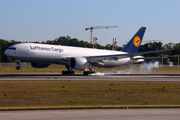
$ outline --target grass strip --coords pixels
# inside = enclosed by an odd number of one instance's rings
[[[126,106],[135,108],[148,107],[180,107],[180,82],[130,82],[108,81],[0,81],[0,110],[27,109],[52,109],[75,108],[125,108]]]

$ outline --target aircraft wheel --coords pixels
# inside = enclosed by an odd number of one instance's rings
[[[62,75],[67,75],[67,71],[62,71]]]
[[[96,72],[93,71],[85,71],[84,70],[83,75],[88,75]]]
[[[19,66],[17,66],[16,69],[19,70],[22,68]]]
[[[74,75],[74,71],[62,71],[62,75]]]
[[[74,75],[74,71],[70,71],[70,74]]]
[[[83,74],[84,75],[88,75],[88,71],[84,71]]]

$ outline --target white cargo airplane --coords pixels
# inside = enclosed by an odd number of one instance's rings
[[[73,72],[72,69],[84,70],[84,69],[88,68],[88,71],[84,71],[84,75],[87,75],[94,72],[93,70],[92,72],[92,67],[115,67],[123,65],[131,64],[141,62],[143,62],[145,58],[139,55],[147,54],[151,53],[164,52],[164,50],[153,51],[143,52],[138,52],[146,29],[146,27],[141,27],[138,31],[124,48],[122,51],[103,50],[99,49],[88,48],[74,47],[58,45],[37,44],[33,43],[22,43],[10,46],[8,49],[6,49],[4,53],[12,59],[16,61],[18,65],[16,68],[17,70],[21,69],[20,65],[20,61],[22,61],[31,62],[31,66],[35,68],[44,68],[48,67],[52,63],[64,65],[66,66],[67,70],[62,72],[63,75],[72,74],[74,74],[74,70]]]

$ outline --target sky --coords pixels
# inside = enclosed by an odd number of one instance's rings
[[[77,38],[78,40],[82,40],[90,42],[90,30],[86,31],[85,28],[95,26],[113,26],[117,24],[118,28],[101,29],[94,29],[93,34],[94,37],[98,37],[98,43],[102,45],[112,44],[113,37],[117,39],[117,45],[121,46],[127,42],[142,26],[147,27],[146,32],[143,39],[144,41],[153,40],[162,40],[163,44],[171,43],[180,43],[180,6],[180,0],[0,0],[0,39],[8,40],[23,41],[21,42],[29,41],[33,42],[37,41],[42,42],[42,41],[53,40],[61,36],[69,36],[72,38]]]

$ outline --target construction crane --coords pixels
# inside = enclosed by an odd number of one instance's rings
[[[106,28],[106,29],[110,28],[114,28],[119,26],[95,26],[93,27],[85,28],[85,30],[90,30],[90,42],[92,45],[93,33],[93,29],[101,29]]]
[[[158,39],[154,40],[146,40],[141,42],[158,42],[159,40],[159,42],[164,40],[161,39]]]

